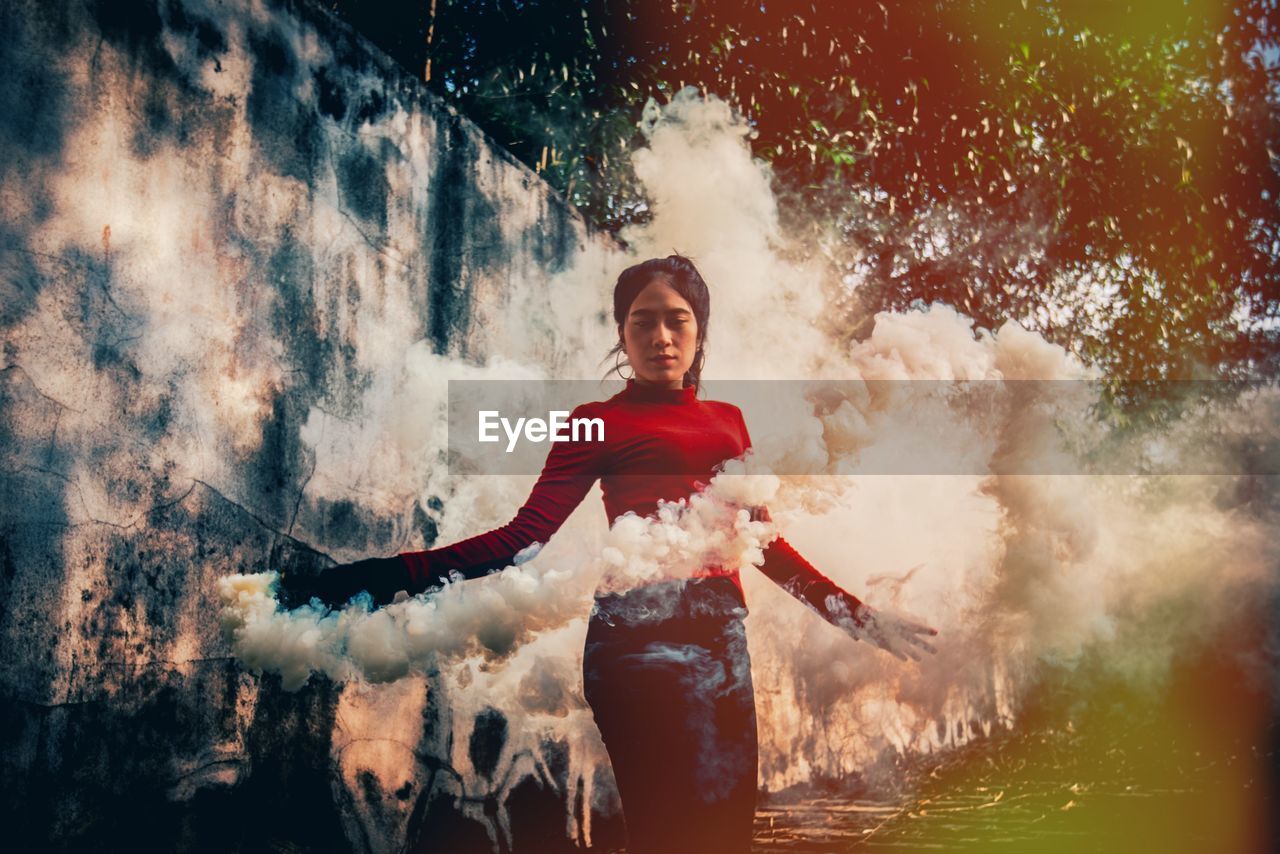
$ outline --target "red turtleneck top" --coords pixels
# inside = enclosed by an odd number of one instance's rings
[[[671,501],[687,498],[710,482],[719,463],[743,454],[752,445],[740,409],[729,403],[699,400],[692,385],[677,389],[655,388],[629,380],[624,390],[605,401],[582,404],[574,409],[570,418],[601,418],[604,423],[604,441],[554,442],[544,468],[527,501],[509,524],[445,547],[399,554],[418,589],[423,589],[454,570],[469,578],[511,565],[516,554],[533,543],[547,543],[599,478],[609,524],[628,511],[644,517],[656,512],[658,499]],[[836,592],[852,608],[859,603],[814,568],[780,536],[766,548],[761,569],[764,574],[823,613],[825,598]],[[736,569],[708,568],[704,574],[729,575],[741,586]]]

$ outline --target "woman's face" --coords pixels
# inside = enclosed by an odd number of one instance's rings
[[[680,389],[685,374],[693,363],[698,343],[697,322],[691,305],[664,278],[654,278],[637,296],[630,307],[621,330],[627,358],[634,369],[636,382]]]

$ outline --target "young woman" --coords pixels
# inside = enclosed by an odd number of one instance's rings
[[[650,582],[622,592],[598,593],[589,623],[583,665],[585,694],[606,745],[621,798],[630,852],[749,851],[757,787],[757,733],[750,665],[743,622],[747,611],[736,569],[703,566],[692,578]],[[556,442],[529,499],[508,525],[449,546],[336,566],[309,580],[285,579],[291,602],[316,597],[337,608],[363,589],[379,604],[389,603],[398,591],[422,592],[457,571],[469,578],[511,565],[514,555],[534,542],[547,542],[599,478],[610,523],[630,511],[642,516],[655,512],[658,501],[687,498],[711,479],[720,463],[743,454],[751,444],[740,410],[731,404],[697,399],[710,311],[709,289],[690,259],[676,255],[632,265],[618,277],[613,300],[619,340],[611,354],[624,355],[634,372],[619,395],[575,408],[573,417],[599,417],[605,421],[605,442]],[[830,621],[904,659],[935,651],[924,637],[937,631],[872,609],[822,575],[779,536],[764,552],[763,573]],[[758,518],[769,519],[767,508],[757,508]]]

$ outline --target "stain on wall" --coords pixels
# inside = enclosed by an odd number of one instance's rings
[[[13,0],[0,5],[0,290],[0,811],[24,844],[39,850],[556,850],[617,844],[622,826],[606,780],[586,779],[563,739],[520,734],[498,708],[458,716],[439,672],[387,686],[342,686],[317,677],[298,693],[284,691],[278,677],[248,674],[232,658],[220,632],[216,581],[232,573],[278,568],[313,571],[329,562],[430,546],[444,506],[431,484],[440,462],[388,448],[369,423],[396,424],[407,354],[483,364],[501,339],[504,357],[535,362],[574,344],[551,340],[547,324],[513,337],[511,290],[533,302],[602,239],[539,180],[357,35],[309,2],[189,0]],[[348,476],[325,454],[334,430],[348,430],[371,462]]]

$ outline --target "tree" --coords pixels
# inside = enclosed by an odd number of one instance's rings
[[[647,215],[628,163],[642,104],[693,84],[733,102],[756,128],[755,153],[772,163],[787,224],[806,246],[827,255],[840,314],[831,332],[848,337],[864,335],[874,311],[936,301],[953,305],[989,328],[1015,318],[1121,378],[1177,378],[1275,374],[1280,340],[1277,99],[1280,95],[1276,0],[1084,3],[977,0],[907,4],[773,0],[570,2],[542,0],[440,0],[404,4],[398,43],[382,44],[410,68],[430,74],[426,83],[548,179],[595,224],[612,231]],[[364,29],[354,0],[336,0],[333,5]]]

